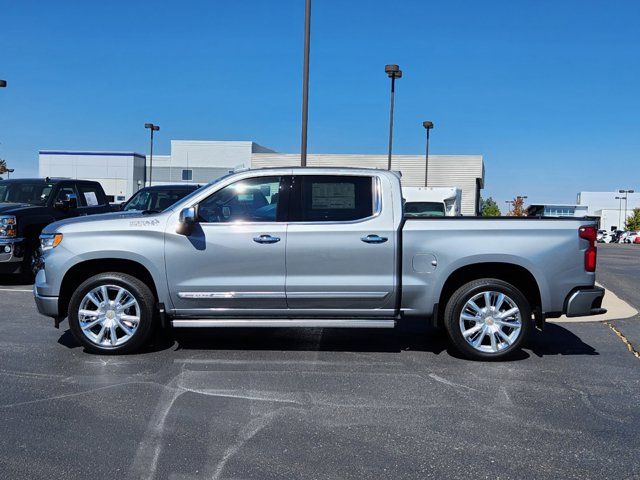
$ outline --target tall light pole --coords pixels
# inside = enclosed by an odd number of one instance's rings
[[[625,229],[626,231],[627,211],[628,193],[634,193],[634,190],[627,190],[621,189],[620,188],[619,193],[624,194],[625,206],[624,221],[625,225]]]
[[[425,171],[425,187],[429,186],[428,185],[428,170],[429,152],[429,148],[430,130],[434,128],[433,122],[429,121],[424,121],[423,126],[426,130],[426,148]]]
[[[150,156],[149,179],[149,186],[153,185],[152,184],[152,175],[153,153],[153,146],[154,132],[160,130],[160,127],[151,123],[145,123],[144,125],[145,129],[150,129]]]
[[[301,146],[301,166],[306,168],[307,162],[307,142],[308,120],[308,101],[309,77],[310,36],[311,16],[311,0],[306,0],[305,9],[305,24],[304,47],[303,76],[302,119]]]
[[[402,71],[400,70],[398,65],[391,64],[385,66],[385,71],[391,80],[390,112],[389,140],[388,151],[388,170],[391,170],[392,156],[393,128],[394,108],[395,86],[395,80],[402,77]]]
[[[614,198],[619,200],[619,217],[618,230],[622,230],[622,219],[621,221],[622,213],[622,199],[625,198],[621,196],[617,196]]]

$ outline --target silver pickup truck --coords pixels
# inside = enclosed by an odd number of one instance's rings
[[[154,328],[213,327],[304,327],[391,328],[412,316],[445,328],[453,345],[465,356],[478,359],[501,359],[519,348],[529,332],[549,317],[602,314],[603,289],[595,287],[596,228],[590,220],[451,217],[411,219],[403,216],[403,200],[399,175],[385,170],[326,168],[280,168],[247,171],[226,176],[202,188],[160,213],[118,213],[71,219],[48,225],[41,236],[42,260],[33,291],[39,311],[59,322],[68,316],[72,333],[88,351],[106,354],[132,352],[143,346]]]

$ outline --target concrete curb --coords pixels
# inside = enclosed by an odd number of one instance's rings
[[[573,317],[569,318],[565,316],[555,319],[549,319],[548,322],[553,323],[570,323],[593,322],[599,322],[629,318],[638,314],[637,310],[613,293],[612,291],[605,289],[606,291],[602,306],[608,310],[606,314],[582,317]]]

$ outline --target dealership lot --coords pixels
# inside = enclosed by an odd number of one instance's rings
[[[454,357],[441,333],[405,328],[399,332],[347,330],[213,330],[181,333],[175,342],[160,341],[141,355],[110,357],[87,355],[73,340],[64,323],[55,331],[50,320],[37,314],[28,286],[14,284],[1,286],[2,312],[0,324],[0,478],[214,478],[257,479],[280,478],[637,478],[640,416],[640,362],[608,325],[597,323],[548,324],[544,332],[535,334],[527,348],[514,361],[498,363],[471,362]],[[598,280],[636,308],[640,307],[640,246],[608,245],[601,247]],[[610,322],[638,349],[640,317]]]

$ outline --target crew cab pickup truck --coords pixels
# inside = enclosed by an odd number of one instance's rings
[[[390,328],[412,316],[445,328],[453,345],[468,358],[498,359],[517,351],[532,328],[541,327],[546,317],[600,314],[604,291],[594,286],[596,261],[596,228],[592,221],[577,219],[427,217],[418,219],[404,218],[400,178],[396,173],[382,170],[327,168],[278,168],[246,171],[225,176],[195,192],[158,214],[112,214],[61,221],[46,227],[42,235],[43,267],[37,274],[34,290],[38,311],[59,321],[68,316],[72,333],[86,350],[103,354],[132,352],[142,347],[155,327],[307,327]]]
[[[89,181],[45,178],[47,179],[17,179],[0,181],[0,274],[22,274],[32,277],[32,266],[38,251],[40,234],[44,226],[58,220],[75,216],[109,212],[110,208],[100,183]]]

